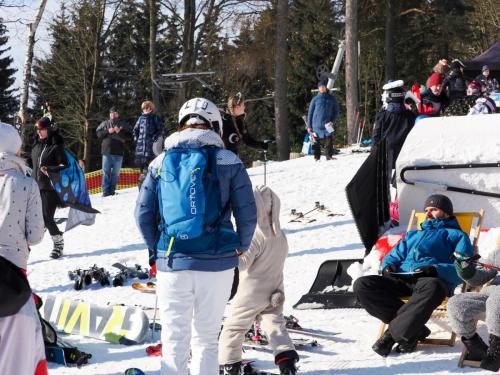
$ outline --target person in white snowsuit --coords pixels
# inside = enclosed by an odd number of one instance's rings
[[[299,358],[286,329],[283,314],[284,293],[283,276],[284,263],[288,253],[288,246],[286,237],[280,227],[279,217],[280,207],[280,201],[277,195],[267,186],[258,186],[253,189],[257,208],[257,226],[249,250],[239,256],[239,263],[240,277],[238,289],[230,308],[228,319],[224,321],[224,325],[219,340],[219,363],[224,366],[224,374],[239,374],[242,357],[242,346],[246,332],[250,329],[256,318],[260,315],[261,327],[267,336],[275,358],[275,363],[280,366],[281,374],[296,374],[295,363]]]
[[[480,367],[495,372],[500,369],[500,277],[497,270],[483,267],[466,260],[457,260],[455,264],[458,275],[472,287],[480,286],[490,282],[490,284],[484,287],[478,292],[471,292],[454,295],[448,302],[447,307],[449,321],[454,331],[461,339],[468,351],[466,359],[480,361]],[[489,334],[489,347],[476,332],[478,319],[485,320]]]
[[[47,367],[41,325],[26,275],[27,262],[30,250],[29,246],[37,244],[43,239],[44,225],[41,200],[38,185],[31,177],[27,176],[29,170],[24,160],[17,156],[21,147],[21,139],[16,129],[8,124],[0,123],[0,374],[47,375]]]

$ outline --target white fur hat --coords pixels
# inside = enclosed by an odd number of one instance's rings
[[[0,122],[0,152],[6,152],[10,153],[15,154],[20,150],[22,143],[21,137],[15,127],[11,125],[4,123]]]

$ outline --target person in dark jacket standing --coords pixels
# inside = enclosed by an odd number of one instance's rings
[[[267,150],[268,144],[254,139],[249,133],[244,120],[245,118],[245,104],[243,95],[240,92],[228,98],[227,111],[221,111],[221,115],[223,123],[222,139],[224,143],[225,148],[233,152],[237,155],[239,146],[242,142],[249,147],[258,150]]]
[[[466,96],[467,83],[463,75],[464,64],[459,60],[455,59],[450,63],[451,72],[444,80],[442,85],[443,91],[447,93],[451,105],[455,101],[462,98]]]
[[[500,87],[498,82],[495,78],[490,75],[490,70],[488,65],[484,65],[482,68],[482,73],[475,78],[475,81],[479,82],[485,95],[488,95],[492,93],[492,92],[499,91]]]
[[[159,115],[155,111],[155,106],[153,102],[149,101],[146,101],[141,104],[141,113],[133,129],[133,138],[136,145],[135,152],[135,165],[142,170],[142,174],[139,179],[139,187],[141,184],[145,177],[149,163],[156,157],[154,150],[155,143],[163,143],[164,125]]]
[[[446,296],[451,296],[455,288],[462,282],[455,269],[453,253],[457,252],[466,256],[472,256],[474,252],[468,234],[462,231],[453,215],[453,205],[449,198],[443,195],[436,194],[428,197],[424,206],[426,219],[421,225],[421,230],[410,231],[390,252],[384,259],[381,266],[382,276],[372,275],[358,278],[353,285],[354,291],[359,301],[369,314],[388,324],[388,328],[382,337],[378,339],[372,347],[375,352],[384,357],[390,354],[394,345],[398,343],[397,352],[407,353],[415,350],[418,342],[429,335],[430,331],[425,325],[435,308],[440,305]],[[410,296],[406,305],[400,298]]]
[[[39,137],[34,146],[31,153],[31,158],[32,176],[37,181],[40,191],[44,223],[52,238],[54,246],[50,256],[55,259],[61,257],[63,253],[64,245],[63,235],[55,223],[54,216],[57,207],[61,207],[62,204],[49,178],[48,172],[58,172],[68,166],[68,161],[64,151],[64,141],[58,130],[52,127],[51,119],[44,117],[36,122],[37,133]]]
[[[402,86],[387,89],[387,108],[376,114],[372,138],[374,147],[383,139],[387,139],[387,143],[390,151],[392,151],[392,168],[395,168],[395,164],[404,142],[407,136],[414,125],[416,116],[411,110],[407,110],[404,105],[405,96],[405,92]]]
[[[126,138],[130,133],[130,128],[128,124],[119,117],[119,114],[115,107],[112,107],[109,112],[109,120],[103,121],[96,130],[98,136],[101,141],[102,164],[103,174],[102,185],[103,197],[115,194],[115,189],[119,178],[124,152],[124,145]]]
[[[331,161],[333,153],[333,136],[335,123],[340,113],[339,107],[335,98],[329,94],[326,83],[325,81],[321,80],[318,84],[319,93],[313,98],[310,104],[307,118],[308,132],[314,141],[313,148],[314,157],[316,161],[319,161],[321,156],[321,140],[326,139],[326,159]]]

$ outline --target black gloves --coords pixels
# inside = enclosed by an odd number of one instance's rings
[[[397,271],[398,267],[397,266],[393,264],[388,264],[382,271],[382,275],[388,277],[392,277],[392,273]]]
[[[438,275],[438,273],[436,267],[431,265],[425,265],[427,266],[422,266],[418,268],[415,270],[417,278],[418,277],[437,277]]]

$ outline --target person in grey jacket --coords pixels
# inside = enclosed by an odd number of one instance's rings
[[[97,136],[101,140],[102,166],[103,173],[102,186],[103,197],[115,194],[116,187],[119,177],[123,159],[126,138],[131,134],[131,130],[128,124],[120,118],[118,111],[114,106],[109,110],[109,120],[103,121],[96,130]]]
[[[326,159],[331,161],[333,153],[333,136],[335,123],[339,115],[340,111],[335,97],[329,94],[326,82],[322,80],[318,82],[318,88],[319,92],[312,100],[309,107],[307,120],[308,132],[314,141],[313,146],[314,159],[319,162],[321,155],[321,140],[326,139]]]
[[[225,149],[220,135],[213,130],[218,122],[217,130],[222,128],[222,120],[215,104],[203,98],[194,98],[185,103],[179,112],[179,130],[165,140],[165,152],[159,155],[150,165],[137,201],[135,213],[136,222],[148,247],[156,253],[157,283],[157,293],[162,325],[162,342],[164,350],[162,356],[161,375],[188,375],[188,359],[191,353],[190,375],[219,375],[218,348],[218,337],[226,303],[230,294],[233,269],[238,265],[238,255],[248,251],[256,225],[256,209],[250,179],[240,159],[233,153]],[[167,153],[173,149],[194,149],[208,148],[215,156],[215,168],[220,190],[220,207],[224,207],[216,221],[219,223],[201,236],[187,239],[191,245],[184,245],[181,238],[167,236],[168,213],[162,210],[167,201],[172,205],[171,214],[181,209],[183,201],[174,196],[163,196],[168,189],[169,177]],[[188,186],[191,203],[197,198],[195,185]],[[231,222],[231,213],[235,217],[236,233]],[[212,234],[216,234],[217,238],[213,240]],[[158,216],[161,222],[158,226]]]
[[[455,254],[457,258],[455,264],[458,274],[469,286],[478,287],[490,282],[478,292],[468,292],[455,295],[448,302],[447,307],[449,320],[454,332],[460,337],[468,352],[466,359],[480,361],[480,367],[495,372],[500,369],[500,277],[497,270],[493,268],[487,268],[473,262],[477,256],[471,258],[459,254]],[[485,319],[489,334],[489,348],[476,331],[477,319]],[[500,247],[500,237],[497,243],[497,248]]]
[[[40,243],[44,234],[44,224],[40,194],[37,182],[27,175],[29,171],[25,161],[18,156],[21,146],[21,139],[16,129],[8,124],[0,123],[0,297],[0,374],[37,374],[46,373],[46,361],[41,326],[26,275],[27,262],[31,246]]]
[[[230,310],[219,339],[219,363],[224,366],[224,375],[236,375],[240,374],[242,355],[242,345],[246,333],[259,315],[261,322],[261,326],[269,339],[269,343],[275,357],[275,363],[280,366],[280,374],[291,375],[296,373],[295,363],[299,358],[286,329],[283,314],[284,293],[283,276],[284,263],[288,253],[288,246],[286,237],[280,226],[279,218],[280,206],[280,201],[277,195],[267,186],[258,186],[253,189],[257,208],[257,227],[249,250],[239,257],[240,280],[237,292],[231,305]]]

